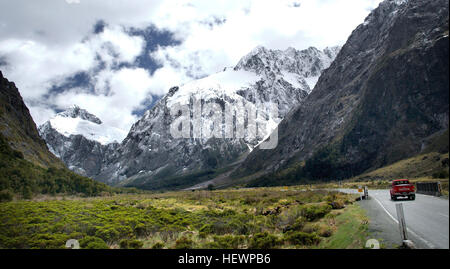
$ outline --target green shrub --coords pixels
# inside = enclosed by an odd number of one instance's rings
[[[235,249],[239,248],[240,245],[244,243],[245,239],[245,236],[227,235],[223,235],[225,236],[214,236],[213,238],[214,242],[209,243],[206,247],[213,249]]]
[[[86,236],[86,237],[80,240],[80,247],[83,249],[109,249],[109,246],[100,238],[92,236]]]
[[[115,228],[107,226],[108,227],[102,227],[98,228],[95,234],[95,236],[100,238],[104,240],[106,242],[112,242],[118,239],[119,235],[119,233]]]
[[[306,222],[305,218],[301,217],[299,217],[290,225],[288,225],[283,228],[283,232],[285,233],[289,231],[299,231],[303,229],[306,223]]]
[[[268,232],[264,232],[262,233],[258,233],[253,236],[250,240],[249,247],[251,249],[271,249],[275,247],[281,243],[277,236],[268,233]]]
[[[162,242],[158,242],[156,243],[150,248],[155,249],[162,249],[164,248],[164,244]]]
[[[332,208],[329,204],[324,205],[322,204],[318,205],[314,204],[312,205],[308,205],[302,206],[302,216],[303,216],[309,221],[314,221],[321,218],[330,212]]]
[[[132,239],[122,239],[119,244],[120,248],[123,249],[138,249],[142,248],[143,244],[144,243],[138,240]]]
[[[328,227],[323,226],[319,228],[318,232],[319,236],[324,237],[329,237],[333,234],[333,230],[329,227]]]
[[[191,249],[193,245],[193,241],[192,240],[188,238],[183,236],[176,241],[175,246],[176,249]]]
[[[329,204],[332,208],[333,209],[341,209],[345,207],[345,202],[341,200],[334,200],[336,201],[329,202]]]
[[[47,233],[43,234],[38,234],[34,235],[28,240],[27,240],[30,245],[31,248],[48,249],[60,249],[65,248],[65,244],[68,239],[69,239],[68,235],[62,234],[52,234]]]
[[[307,233],[313,233],[317,232],[319,228],[317,224],[313,223],[306,223],[302,229],[301,231]]]
[[[213,226],[210,224],[206,224],[202,226],[199,230],[199,232],[205,234],[205,235],[213,233]]]
[[[293,232],[290,232],[284,235],[285,242],[286,241],[292,244],[301,246],[302,245],[314,245],[320,242],[320,238],[317,234],[313,233],[308,233],[297,231]]]

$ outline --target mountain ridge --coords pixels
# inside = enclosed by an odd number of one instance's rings
[[[270,176],[291,169],[289,176],[292,181],[307,180],[327,180],[352,177],[369,170],[378,168],[415,155],[421,151],[423,142],[428,137],[448,129],[448,1],[434,1],[410,0],[408,1],[383,1],[353,32],[330,67],[321,76],[313,92],[298,107],[291,111],[279,125],[280,138],[278,147],[273,150],[265,150],[255,149],[233,176],[238,177],[248,176],[261,171],[268,175],[262,181],[268,181]]]
[[[168,93],[163,97],[134,124],[121,144],[105,149],[105,145],[95,145],[83,146],[83,153],[74,149],[61,149],[63,160],[74,169],[98,180],[112,184],[134,177],[139,181],[144,177],[150,179],[168,173],[165,177],[218,169],[234,161],[265,139],[264,132],[255,137],[251,136],[227,139],[218,139],[200,138],[173,140],[168,127],[179,117],[170,116],[170,110],[175,104],[192,105],[192,97],[202,99],[202,110],[205,104],[217,104],[224,110],[225,106],[233,107],[237,105],[250,106],[255,109],[266,110],[271,102],[276,104],[280,117],[284,116],[292,107],[306,97],[311,90],[310,86],[321,71],[329,65],[340,47],[328,48],[322,51],[314,48],[299,51],[292,48],[282,51],[258,47],[242,58],[234,68],[226,68],[221,72],[171,88]],[[70,142],[57,134],[43,135],[51,148],[60,148]],[[269,118],[259,121],[267,128],[265,133],[269,134],[279,122],[278,118],[265,114]],[[90,165],[81,162],[90,150],[95,152]],[[210,128],[214,129],[209,116],[201,116],[202,124],[209,124]],[[226,127],[222,123],[219,128],[223,131]],[[253,61],[257,61],[257,65],[249,65]],[[279,55],[285,55],[277,60]],[[305,80],[314,77],[309,81]]]

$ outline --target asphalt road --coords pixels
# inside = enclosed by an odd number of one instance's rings
[[[403,203],[406,224],[408,228],[409,239],[413,241],[418,248],[449,249],[449,200],[428,195],[416,194],[416,200],[412,201],[401,198],[394,202],[390,198],[389,190],[369,190],[369,200],[361,202],[361,206],[367,210],[369,217],[376,216],[376,218],[370,220],[375,222],[375,225],[379,224],[384,230],[391,229],[391,231],[383,231],[387,234],[396,234],[387,237],[399,237],[394,240],[400,239],[396,209],[395,203]],[[346,192],[353,192],[353,190],[342,190]],[[390,222],[389,228],[387,224],[387,218]]]

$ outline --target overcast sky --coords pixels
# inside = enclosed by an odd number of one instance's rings
[[[127,131],[140,115],[173,86],[220,71],[225,67],[235,65],[240,58],[259,45],[274,49],[284,49],[291,47],[302,49],[312,46],[322,49],[327,46],[343,45],[350,34],[378,4],[379,0],[163,0],[0,0],[0,69],[7,78],[16,83],[37,124],[42,124],[57,112],[76,104],[96,115],[106,123]]]

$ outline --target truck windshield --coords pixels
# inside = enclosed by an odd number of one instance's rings
[[[395,180],[394,185],[398,185],[409,184],[409,181],[405,180],[406,181],[396,181]]]

